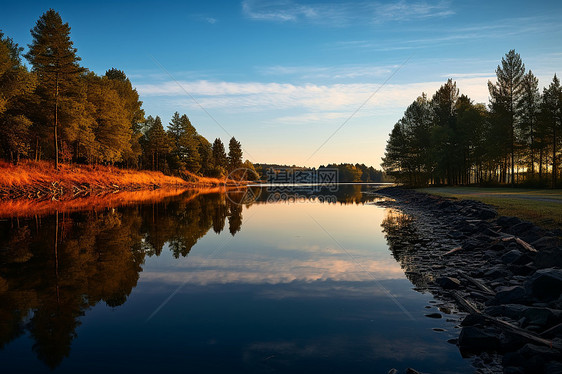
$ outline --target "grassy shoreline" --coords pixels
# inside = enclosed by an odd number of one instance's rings
[[[506,187],[493,188],[471,187],[430,187],[417,189],[418,191],[445,197],[460,199],[470,199],[480,201],[495,207],[500,215],[511,216],[515,216],[529,221],[537,225],[550,229],[562,229],[562,190],[542,189],[517,189]]]
[[[0,161],[0,200],[9,200],[25,198],[30,199],[61,199],[65,200],[97,193],[123,191],[150,190],[169,187],[174,188],[187,188],[210,187],[224,185],[224,180],[190,175],[190,181],[177,177],[167,176],[160,172],[121,169],[109,166],[93,165],[61,165],[57,171],[51,163],[43,161],[26,161],[16,165]]]

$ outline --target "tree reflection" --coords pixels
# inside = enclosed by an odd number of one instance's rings
[[[216,233],[223,232],[228,221],[228,232],[235,236],[242,228],[243,208],[253,204],[244,193],[225,194],[217,192],[203,193],[190,191],[177,196],[163,196],[160,200],[152,199],[148,202],[105,208],[96,207],[87,211],[59,210],[43,207],[42,212],[56,212],[46,216],[14,217],[0,221],[0,349],[24,334],[28,334],[34,340],[33,351],[49,368],[55,368],[69,355],[80,319],[90,308],[103,301],[112,308],[124,304],[138,281],[146,257],[157,256],[167,247],[175,258],[186,257],[196,243],[212,229]],[[344,186],[337,198],[343,203],[362,203],[368,200],[361,192],[360,186]]]
[[[393,256],[404,270],[406,276],[414,286],[420,289],[425,289],[431,281],[425,272],[419,269],[420,260],[415,258],[415,245],[421,242],[412,218],[408,215],[400,211],[392,209],[387,209],[381,225],[390,250]]]
[[[0,222],[0,348],[27,332],[34,340],[33,351],[41,361],[51,368],[56,368],[69,353],[81,318],[87,310],[102,301],[111,307],[117,307],[125,302],[137,283],[146,256],[160,255],[166,243],[175,258],[187,256],[193,246],[212,228],[216,232],[222,231],[228,215],[230,231],[233,235],[240,230],[242,222],[242,207],[225,198],[223,194],[217,193],[195,196],[188,193],[177,199],[141,205],[85,212],[57,213],[48,217],[14,218]]]

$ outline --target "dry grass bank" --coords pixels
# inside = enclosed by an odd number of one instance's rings
[[[33,161],[25,161],[16,166],[5,162],[0,161],[0,199],[34,198],[45,199],[71,199],[78,196],[83,196],[103,192],[145,190],[168,187],[176,188],[207,187],[220,185],[225,183],[217,178],[208,178],[190,175],[189,181],[177,177],[167,176],[160,172],[121,169],[109,166],[93,165],[61,165],[59,170],[55,170],[52,163],[44,161],[37,162]]]

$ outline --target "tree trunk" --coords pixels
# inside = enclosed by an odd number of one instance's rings
[[[58,170],[58,136],[57,132],[58,122],[58,108],[59,86],[59,78],[58,73],[57,71],[55,80],[56,80],[55,102],[54,123],[54,136],[55,158],[55,169]]]
[[[553,129],[553,140],[552,161],[552,172],[553,188],[556,188],[557,176],[556,151],[557,140],[556,137],[556,124],[555,122]]]

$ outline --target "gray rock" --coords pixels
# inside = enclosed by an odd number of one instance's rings
[[[482,329],[472,326],[465,326],[462,330],[459,336],[459,347],[466,351],[475,352],[479,352],[489,350],[496,350],[499,346],[499,338],[495,335]]]
[[[511,217],[501,216],[497,219],[496,223],[504,228],[511,227],[516,225],[522,222],[520,219],[516,217]]]
[[[562,295],[562,269],[547,268],[538,270],[528,280],[525,284],[525,287],[528,294],[539,301],[551,301],[556,300]]]
[[[523,221],[513,226],[506,231],[509,232],[509,233],[520,236],[525,233],[531,230],[536,227],[531,223],[526,221]]]
[[[487,220],[490,219],[495,218],[497,215],[496,211],[493,210],[488,208],[483,208],[477,213],[476,217],[479,219]]]
[[[540,250],[535,256],[534,261],[535,266],[540,269],[548,268],[553,267],[562,267],[562,248],[558,247],[551,247]]]
[[[506,264],[510,264],[514,262],[520,258],[523,254],[522,252],[516,249],[514,249],[506,253],[500,258],[503,263]]]
[[[549,236],[545,236],[531,243],[532,246],[536,249],[540,251],[544,249],[552,248],[557,246],[560,244],[560,240],[557,238]]]
[[[499,304],[507,304],[520,303],[525,301],[526,297],[526,290],[521,286],[511,286],[507,287],[500,287],[497,291],[495,298],[495,301]]]

